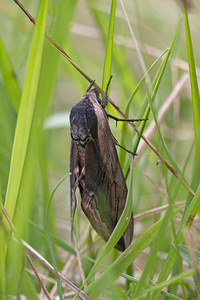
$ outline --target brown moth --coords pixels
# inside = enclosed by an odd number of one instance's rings
[[[111,79],[110,79],[107,86],[106,91],[101,103],[98,90],[95,88],[91,90],[94,80],[81,99],[81,101],[72,108],[70,115],[71,143],[70,164],[70,169],[71,175],[70,179],[71,197],[71,212],[72,224],[77,203],[76,194],[77,187],[79,187],[81,198],[81,207],[86,216],[97,233],[107,242],[124,209],[127,196],[127,187],[119,161],[116,149],[118,143],[112,134],[108,121],[108,115],[104,109],[108,102],[107,90]],[[133,214],[131,214],[130,221],[123,235],[115,246],[118,250],[123,251],[130,245],[133,235]],[[121,120],[114,117],[116,121]]]

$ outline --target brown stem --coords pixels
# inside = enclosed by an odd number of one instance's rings
[[[46,294],[47,299],[52,300],[47,290],[42,281],[36,268],[34,264],[33,263],[32,259],[31,259],[30,255],[27,255],[27,258],[35,274],[35,275],[37,278],[41,287],[44,292],[45,296]]]

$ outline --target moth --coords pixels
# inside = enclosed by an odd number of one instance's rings
[[[120,146],[112,133],[108,121],[108,116],[113,117],[106,113],[105,108],[108,102],[107,92],[110,83],[111,77],[106,88],[105,93],[101,102],[97,88],[91,89],[94,81],[90,85],[80,102],[75,105],[72,109],[70,115],[71,146],[70,153],[70,170],[71,174],[70,178],[71,200],[71,218],[72,226],[77,203],[76,190],[79,186],[81,197],[81,207],[84,213],[97,233],[106,241],[108,240],[120,217],[125,207],[127,195],[127,187],[119,161],[116,149],[116,145]],[[115,247],[117,250],[124,251],[130,245],[133,235],[133,214],[131,214],[130,221],[125,231]],[[122,119],[113,118],[117,121]]]

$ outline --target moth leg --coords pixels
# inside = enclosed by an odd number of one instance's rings
[[[123,149],[127,152],[135,156],[136,155],[138,154],[136,153],[135,153],[125,148],[119,144],[116,138],[112,135],[112,138],[115,145],[118,146]]]
[[[121,119],[114,116],[106,112],[107,117],[108,117],[115,120],[116,122],[116,126],[117,124],[117,122],[120,121],[134,122],[137,121],[144,121],[148,120],[148,118],[142,119]]]
[[[112,78],[112,74],[111,76],[106,87],[106,89],[102,99],[102,106],[104,109],[106,105],[107,107],[108,101],[108,94],[107,96],[108,92],[108,89]]]
[[[135,153],[127,149],[120,145],[121,144],[116,143],[116,145],[123,149],[127,152],[135,156],[136,155],[138,154],[136,153]]]

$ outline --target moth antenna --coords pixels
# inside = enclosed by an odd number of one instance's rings
[[[111,75],[107,85],[106,88],[105,92],[102,99],[102,107],[105,108],[107,106],[108,102],[108,97],[107,93],[108,95],[108,90],[112,77],[112,75]]]
[[[94,79],[90,84],[86,91],[87,92],[89,92],[93,85],[95,81]]]

